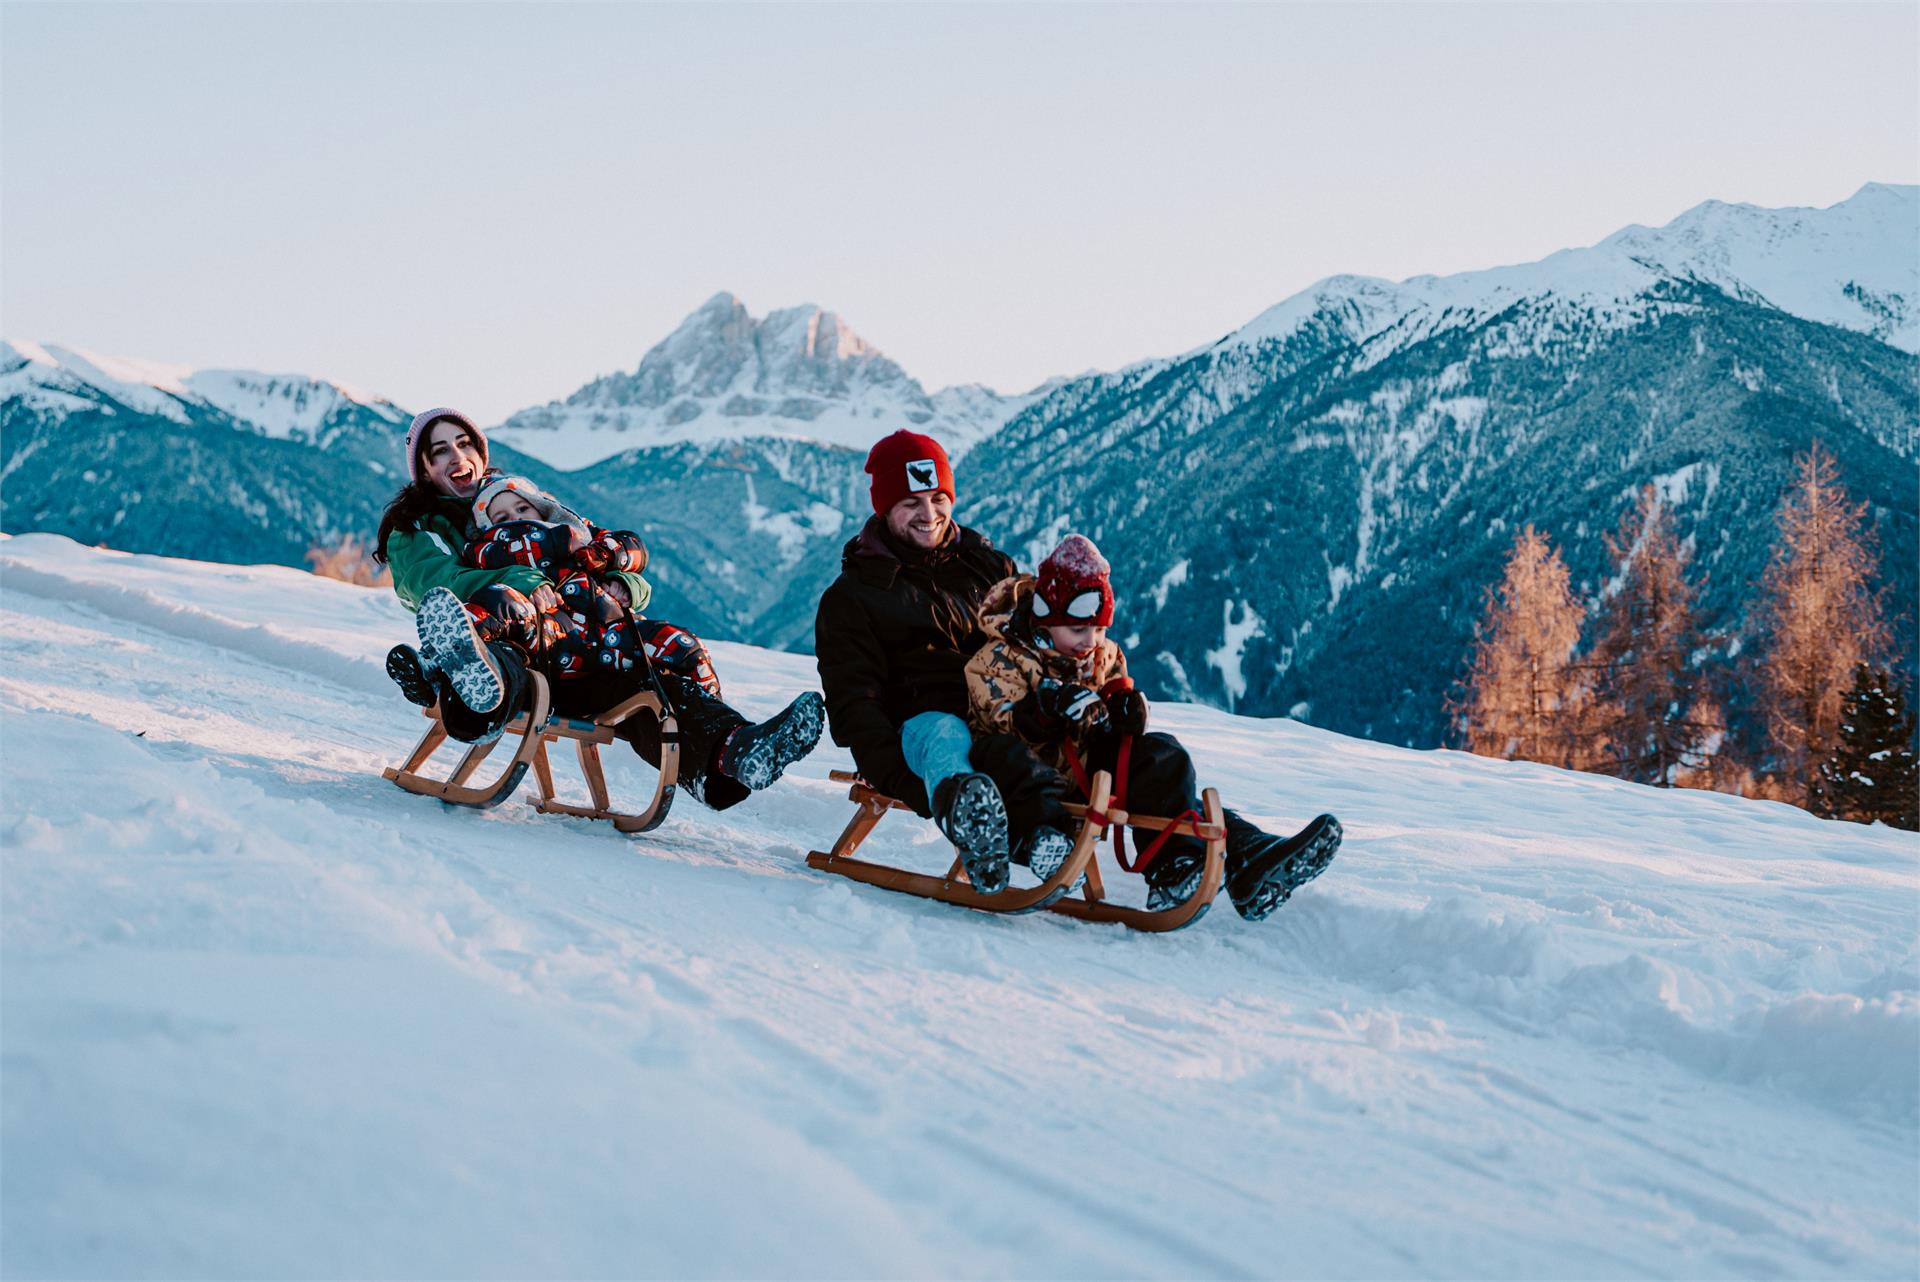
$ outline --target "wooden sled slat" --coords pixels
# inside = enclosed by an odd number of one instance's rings
[[[528,671],[531,708],[509,721],[498,740],[469,747],[447,779],[438,780],[419,773],[424,765],[449,738],[437,707],[424,711],[431,724],[402,766],[385,768],[382,775],[406,790],[455,804],[487,809],[509,798],[532,766],[538,796],[529,803],[541,812],[604,820],[623,833],[642,833],[657,827],[667,815],[676,789],[680,752],[678,726],[657,691],[643,691],[589,720],[552,714],[550,687],[541,672]],[[661,749],[655,790],[646,808],[636,814],[613,809],[599,753],[600,746],[615,742],[618,725],[641,712],[659,718]],[[548,743],[572,740],[592,804],[584,806],[557,800]],[[493,751],[512,735],[519,739],[513,758],[489,786],[469,787],[466,783]]]
[[[844,772],[833,772],[832,777],[841,782],[851,778],[850,798],[861,807],[829,852],[810,851],[806,860],[810,867],[885,889],[907,893],[981,911],[1008,915],[1040,910],[1062,899],[1092,864],[1098,828],[1084,821],[1071,852],[1053,876],[1036,886],[983,895],[970,884],[958,858],[943,877],[919,873],[849,857],[889,810],[911,808],[871,789],[855,777],[846,777]],[[1110,792],[1110,779],[1103,771],[1093,777],[1094,802],[1103,804]]]

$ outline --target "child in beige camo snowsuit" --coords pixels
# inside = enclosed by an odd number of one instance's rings
[[[1133,685],[1122,648],[1106,635],[1115,614],[1110,567],[1089,538],[1071,533],[1050,553],[1035,576],[1019,575],[995,585],[982,605],[981,628],[990,639],[966,665],[973,766],[992,777],[1006,802],[1016,862],[1026,863],[1041,880],[1055,872],[1071,848],[1074,822],[1063,805],[1078,790],[1068,776],[1115,770],[1124,747],[1128,757],[1126,806],[1141,813],[1171,817],[1200,810],[1193,764],[1184,747],[1171,735],[1147,732],[1148,701]],[[1228,810],[1227,890],[1241,916],[1257,921],[1327,866],[1340,842],[1339,821],[1323,814],[1291,839],[1270,835]],[[1195,893],[1204,865],[1204,844],[1191,836],[1169,835],[1144,869],[1151,910],[1173,908]],[[1150,849],[1157,835],[1134,830],[1142,851]]]

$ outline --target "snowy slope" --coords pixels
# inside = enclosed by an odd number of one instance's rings
[[[1868,183],[1856,195],[1827,209],[1773,208],[1708,200],[1658,229],[1631,225],[1591,247],[1563,250],[1532,263],[1441,276],[1423,275],[1401,282],[1351,275],[1330,277],[1270,308],[1214,346],[1244,346],[1289,337],[1309,322],[1333,317],[1350,340],[1380,337],[1382,347],[1397,348],[1442,328],[1476,324],[1523,300],[1540,300],[1615,324],[1629,324],[1647,315],[1649,291],[1666,282],[1703,282],[1740,298],[1825,324],[1863,332],[1909,352],[1920,351],[1920,186]]]
[[[980,385],[964,385],[928,394],[917,381],[856,333],[837,314],[809,304],[779,310],[756,320],[731,292],[713,295],[644,356],[636,369],[595,379],[563,400],[520,411],[489,433],[556,467],[576,470],[628,450],[781,436],[864,451],[880,436],[906,425],[936,435],[956,458],[1047,389],[1043,387],[1023,396],[1006,396]]]
[[[334,1276],[1911,1276],[1920,1262],[1916,839],[1818,820],[1786,807],[1381,745],[1185,705],[1158,709],[1233,803],[1279,826],[1334,808],[1351,835],[1335,868],[1267,924],[1247,927],[1223,907],[1183,935],[1153,939],[1050,917],[990,918],[826,879],[802,864],[846,819],[839,750],[822,750],[776,790],[722,816],[683,800],[661,832],[640,840],[511,805],[477,814],[406,795],[378,777],[422,722],[388,690],[378,658],[409,626],[391,596],[297,573],[120,555],[34,534],[0,541],[4,1052],[2,1236],[9,1276]],[[762,713],[814,678],[808,659],[720,644],[718,661],[736,700]],[[945,862],[929,828],[895,816],[870,847],[926,868]],[[646,776],[616,759],[616,788]]]

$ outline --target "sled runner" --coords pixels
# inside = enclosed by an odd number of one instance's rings
[[[418,772],[449,737],[437,706],[424,711],[431,724],[402,766],[384,769],[384,776],[409,791],[467,807],[490,808],[509,798],[532,767],[539,796],[531,802],[536,810],[609,821],[621,833],[640,833],[653,829],[666,817],[674,795],[679,757],[679,737],[676,723],[656,690],[643,691],[589,720],[552,714],[549,686],[541,673],[528,671],[530,708],[509,722],[497,740],[471,745],[446,779],[434,779]],[[612,742],[619,724],[642,711],[660,717],[661,760],[654,794],[647,808],[637,814],[613,810],[599,754],[600,745]],[[563,739],[573,741],[592,804],[584,806],[557,800],[547,745]],[[489,784],[473,787],[467,782],[499,745],[517,735],[519,741],[511,758]]]
[[[912,811],[906,804],[875,791],[853,772],[833,771],[830,779],[851,784],[849,796],[860,808],[828,852],[809,852],[808,866],[872,885],[993,913],[1024,913],[1054,905],[1084,872],[1092,876],[1093,852],[1098,833],[1094,824],[1083,822],[1069,855],[1051,878],[1032,888],[1009,888],[993,895],[980,893],[970,883],[962,860],[957,856],[944,877],[918,873],[849,857],[891,809]],[[1105,805],[1109,777],[1101,772],[1093,778],[1094,803]]]
[[[1111,777],[1102,770],[1089,779],[1088,802],[1067,807],[1082,823],[1070,855],[1053,877],[1039,886],[984,896],[969,885],[962,861],[957,857],[945,876],[937,877],[850,858],[888,810],[912,810],[906,804],[873,790],[854,772],[832,771],[830,779],[851,784],[849,796],[860,808],[829,852],[810,852],[808,866],[881,887],[987,911],[1014,913],[1046,909],[1084,920],[1115,922],[1146,932],[1175,931],[1201,918],[1220,888],[1224,877],[1225,827],[1218,791],[1209,788],[1201,795],[1205,814],[1172,819],[1132,814],[1111,805]],[[1108,902],[1094,850],[1100,836],[1109,829],[1119,832],[1127,826],[1200,838],[1207,843],[1200,885],[1188,900],[1173,908],[1157,912]],[[1083,873],[1086,878],[1079,898],[1067,891]]]

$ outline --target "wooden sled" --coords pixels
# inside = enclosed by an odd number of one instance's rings
[[[1007,914],[1029,912],[1056,905],[1083,873],[1093,875],[1094,845],[1099,834],[1095,825],[1084,822],[1069,855],[1052,877],[1033,888],[1011,888],[995,894],[984,894],[973,888],[962,861],[957,855],[944,877],[918,873],[849,857],[890,810],[912,808],[869,787],[856,773],[832,771],[832,780],[851,784],[849,796],[860,807],[829,852],[810,851],[806,860],[810,867],[872,885],[988,912]],[[1104,806],[1111,782],[1105,772],[1094,775],[1092,801]]]
[[[657,690],[643,691],[589,720],[552,714],[549,684],[541,673],[529,670],[530,708],[508,723],[498,739],[470,746],[446,779],[434,779],[418,772],[449,737],[437,706],[424,711],[431,724],[402,766],[385,768],[382,775],[404,789],[458,805],[489,809],[509,798],[532,767],[539,796],[530,803],[539,811],[610,821],[620,833],[642,833],[657,827],[666,817],[674,795],[680,754],[678,727]],[[661,757],[654,795],[646,808],[637,814],[613,810],[598,750],[613,741],[619,724],[644,711],[660,718]],[[547,743],[564,739],[573,741],[592,804],[584,806],[557,800]],[[468,781],[494,750],[515,735],[520,740],[508,763],[487,785],[471,786]]]
[[[1148,932],[1170,932],[1190,925],[1204,915],[1224,881],[1225,831],[1224,814],[1219,794],[1214,788],[1202,792],[1202,819],[1170,819],[1131,813],[1101,806],[1102,797],[1091,797],[1088,804],[1069,804],[1068,810],[1101,831],[1131,827],[1198,837],[1207,843],[1201,880],[1193,895],[1179,906],[1158,912],[1116,904],[1105,899],[1097,858],[1089,861],[1082,897],[1065,897],[1047,906],[1052,911],[1083,920],[1120,923],[1133,929]]]
[[[851,784],[849,796],[860,808],[829,852],[810,852],[807,865],[869,884],[992,912],[1014,913],[1046,909],[1084,920],[1115,922],[1146,932],[1168,932],[1191,924],[1204,914],[1224,881],[1225,819],[1217,790],[1203,792],[1203,818],[1171,820],[1109,808],[1112,777],[1102,770],[1091,777],[1088,802],[1067,807],[1082,823],[1071,853],[1056,875],[1040,886],[985,896],[972,888],[959,857],[942,878],[849,858],[889,810],[911,808],[870,788],[856,773],[833,770],[830,779]],[[1118,825],[1195,836],[1207,842],[1201,882],[1192,898],[1174,908],[1157,912],[1107,902],[1095,850],[1100,835]],[[1083,873],[1085,880],[1078,898],[1068,891]]]

